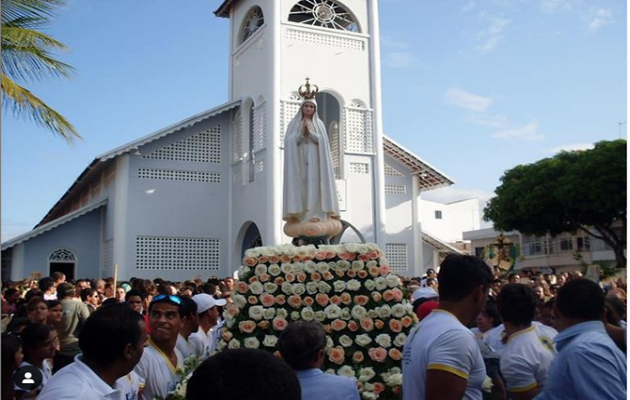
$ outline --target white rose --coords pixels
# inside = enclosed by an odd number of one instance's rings
[[[394,339],[394,345],[401,348],[403,347],[406,341],[407,337],[405,333],[399,333]]]
[[[244,339],[244,346],[247,348],[253,349],[257,349],[260,347],[260,343],[258,339],[255,337],[249,337]]]
[[[365,243],[365,245],[368,249],[370,251],[380,251],[380,249],[378,245],[374,243]]]
[[[224,310],[222,315],[224,320],[226,320],[226,321],[234,319],[235,317],[226,310]]]
[[[391,346],[391,337],[387,334],[379,334],[375,339],[376,343],[378,343],[381,347],[386,348],[392,347]]]
[[[315,313],[311,307],[305,307],[301,310],[300,314],[303,320],[308,321],[312,321],[315,317]]]
[[[380,395],[372,391],[363,391],[361,394],[361,396],[362,400],[378,400],[379,396]]]
[[[250,290],[253,294],[258,295],[262,294],[264,289],[262,283],[258,281],[257,281],[250,283],[249,288]]]
[[[268,266],[268,271],[270,275],[275,277],[279,275],[280,275],[281,271],[280,266],[277,264],[272,264]]]
[[[276,310],[272,308],[266,308],[268,309],[264,309],[263,315],[264,313],[264,319],[269,320],[275,319],[274,318],[276,314]]]
[[[350,337],[346,335],[342,335],[339,339],[339,343],[344,347],[348,347],[352,346],[353,342],[353,341]]]
[[[341,292],[345,290],[346,286],[346,285],[345,281],[338,280],[336,281],[335,281],[333,285],[336,292]]]
[[[378,291],[382,291],[386,289],[387,287],[387,282],[385,278],[381,276],[380,276],[375,279],[376,288]]]
[[[227,348],[227,343],[225,341],[221,340],[217,342],[217,350],[220,351],[225,350],[223,349]]]
[[[316,269],[319,273],[323,274],[325,272],[329,271],[330,267],[328,263],[321,261],[323,262],[318,262],[316,265]]]
[[[336,305],[332,304],[328,306],[324,309],[327,318],[332,319],[336,319],[340,317],[341,315],[341,308]]]
[[[315,320],[319,322],[323,322],[326,318],[326,316],[325,312],[321,311],[316,311],[315,314]]]
[[[291,263],[282,263],[281,265],[281,269],[282,273],[287,274],[287,273],[291,273],[292,267]]]
[[[259,250],[255,248],[253,248],[245,251],[245,256],[248,257],[258,257],[260,254]]]
[[[402,374],[400,373],[393,373],[395,374],[391,374],[385,382],[387,386],[393,387],[402,385]]]
[[[328,370],[324,371],[325,374],[334,375],[336,375],[336,373],[334,369],[326,369]]]
[[[367,261],[365,265],[367,269],[374,267],[377,267],[378,265],[376,260],[369,260],[371,261]]]
[[[257,321],[262,319],[264,310],[262,306],[251,306],[248,313],[250,318]]]
[[[247,304],[247,299],[243,296],[239,294],[237,294],[232,297],[233,299],[233,304],[237,306],[240,310],[241,309]]]
[[[337,375],[344,376],[350,378],[355,378],[354,370],[349,366],[343,366],[337,371]]]
[[[357,252],[361,254],[367,254],[369,251],[369,247],[364,244],[358,244]]]
[[[231,319],[226,319],[225,322],[228,328],[234,327],[233,326],[235,322],[235,319],[233,318]]]
[[[354,319],[359,320],[367,316],[367,311],[363,306],[357,305],[352,308],[352,310],[351,314]]]
[[[328,335],[326,339],[327,341],[326,348],[330,349],[334,347],[334,343],[331,337],[329,336]]]
[[[263,341],[263,345],[267,347],[275,347],[278,341],[278,337],[274,335],[265,335],[265,337]]]
[[[364,392],[373,392],[375,388],[375,385],[371,383],[364,382],[363,384],[363,388]]]
[[[305,261],[303,267],[305,272],[309,274],[311,274],[316,270],[316,266],[315,262],[311,261]]]
[[[286,319],[288,315],[288,313],[286,309],[285,309],[280,308],[276,310],[276,316]]]
[[[351,266],[351,262],[345,260],[341,260],[337,262],[338,267],[344,272],[349,270]]]
[[[359,271],[364,269],[364,262],[362,261],[353,261],[352,264],[352,269],[356,271]]]
[[[355,279],[351,279],[351,280],[347,282],[347,290],[352,291],[356,291],[360,289],[361,287],[361,282]]]
[[[289,295],[293,294],[292,289],[293,287],[291,283],[289,282],[283,282],[281,287],[283,292],[287,295]]]
[[[296,321],[300,319],[300,313],[297,311],[292,311],[290,316],[293,321]]]
[[[278,287],[278,285],[274,283],[270,282],[268,282],[264,284],[263,285],[265,292],[270,293],[268,294],[273,294],[277,291]]]
[[[303,263],[301,262],[294,262],[291,268],[291,272],[296,275],[302,272],[303,272]]]
[[[376,375],[375,371],[371,368],[369,367],[365,367],[367,368],[361,368],[359,371],[359,381],[363,382],[367,382],[372,379]]]
[[[265,246],[259,249],[262,255],[263,255],[267,257],[277,254],[274,247],[269,246]]]
[[[255,274],[258,276],[260,276],[266,273],[267,273],[267,266],[264,264],[258,264],[255,268]]]
[[[344,243],[344,246],[347,252],[353,253],[357,253],[358,249],[358,245],[357,243],[347,242],[349,243]]]
[[[366,334],[360,334],[362,335],[357,335],[355,338],[355,343],[359,345],[364,347],[371,343],[372,341],[372,339]]]
[[[345,307],[342,310],[341,316],[340,318],[344,320],[349,320],[351,317],[351,313],[349,308]]]
[[[379,316],[378,312],[374,309],[372,309],[368,311],[368,317],[374,319],[378,318]]]
[[[293,293],[297,295],[301,295],[305,293],[306,291],[305,285],[301,283],[296,283],[292,285],[292,289]]]
[[[252,269],[246,266],[241,266],[239,269],[238,273],[239,279],[243,280],[249,273],[251,270]]]
[[[231,342],[228,343],[228,347],[229,349],[233,349],[240,348],[241,347],[240,342],[236,339],[235,338],[229,341]]]
[[[385,277],[387,284],[391,289],[400,285],[400,279],[394,274],[390,274]]]
[[[318,286],[317,282],[311,282],[313,281],[306,283],[306,288],[308,293],[310,294],[314,294],[318,292]]]
[[[391,316],[391,309],[389,305],[385,305],[381,307],[378,310],[379,316],[382,318],[387,318]]]
[[[369,279],[364,282],[364,286],[367,290],[372,291],[374,290],[376,286],[375,282],[371,279]]]
[[[332,289],[332,287],[327,283],[323,281],[319,281],[321,282],[318,282],[319,291],[322,293],[326,294],[330,292]]]
[[[396,304],[392,307],[391,311],[393,316],[394,315],[397,318],[401,318],[405,315],[407,311],[405,306],[401,304]]]

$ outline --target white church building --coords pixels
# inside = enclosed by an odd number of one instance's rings
[[[38,272],[46,276],[59,269],[70,278],[113,276],[116,265],[119,279],[160,277],[178,281],[196,277],[227,276],[238,268],[245,249],[292,242],[282,231],[283,139],[287,125],[299,108],[298,88],[307,78],[319,87],[318,112],[328,130],[342,220],[346,229],[332,242],[373,241],[385,250],[393,271],[406,276],[420,276],[427,265],[422,254],[428,252],[422,233],[421,193],[452,184],[452,180],[401,145],[383,134],[378,0],[225,0],[214,14],[230,20],[229,101],[96,157],[33,230],[1,244],[3,279],[21,279]]]

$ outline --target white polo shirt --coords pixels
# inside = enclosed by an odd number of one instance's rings
[[[176,349],[181,352],[184,359],[188,358],[192,355],[199,356],[200,351],[198,346],[196,344],[192,339],[192,333],[188,340],[184,338],[180,333],[176,343]]]
[[[487,344],[492,350],[498,354],[502,354],[504,346],[503,340],[505,336],[505,328],[503,324],[501,324],[496,327],[492,328],[487,331],[483,333],[483,342]]]
[[[135,371],[131,371],[130,373],[120,378],[116,381],[115,386],[121,393],[123,399],[128,400],[138,400],[138,394],[140,387],[140,379]]]
[[[436,309],[431,312],[409,335],[404,347],[402,364],[403,370],[403,400],[420,400],[426,398],[426,382],[427,370],[431,369],[447,371],[467,380],[467,386],[463,398],[467,400],[482,400],[481,388],[486,376],[485,364],[473,333],[461,323],[453,314],[441,309]]]
[[[167,394],[175,390],[176,386],[180,379],[176,372],[176,368],[183,367],[183,356],[175,347],[174,351],[177,357],[177,365],[173,366],[167,356],[149,339],[149,345],[145,348],[141,360],[133,370],[138,374],[140,382],[140,387],[144,388],[141,399],[152,400],[157,396],[166,398]]]
[[[50,378],[42,391],[38,397],[38,400],[74,400],[78,399],[87,400],[119,400],[124,399],[120,391],[111,387],[104,381],[91,369],[82,361],[82,356],[80,355],[75,357],[75,362],[63,368]]]
[[[500,363],[500,368],[508,390],[512,392],[524,392],[536,387],[543,388],[545,384],[549,368],[557,353],[553,344],[553,340],[557,334],[555,329],[539,324],[532,323],[530,327],[512,334],[508,339],[504,347]]]
[[[198,357],[203,360],[214,354],[219,336],[220,329],[223,325],[225,321],[221,321],[206,333],[200,326],[198,331],[191,334],[189,338],[189,341],[197,352]]]

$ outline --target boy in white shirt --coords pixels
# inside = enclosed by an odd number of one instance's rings
[[[210,357],[214,352],[217,343],[219,330],[224,322],[220,321],[220,314],[217,306],[226,306],[226,299],[216,299],[212,296],[205,293],[194,295],[193,299],[197,305],[197,310],[199,318],[199,327],[198,331],[190,336],[190,341],[194,343],[201,351],[199,355],[200,359],[204,359]]]
[[[197,356],[202,352],[201,348],[195,345],[195,342],[190,339],[191,335],[199,330],[199,318],[197,312],[197,304],[192,299],[185,297],[181,297],[182,303],[182,327],[179,333],[176,345],[176,347],[182,354],[185,359],[191,356]]]

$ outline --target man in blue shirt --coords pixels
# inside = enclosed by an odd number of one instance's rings
[[[602,320],[604,315],[605,295],[597,283],[584,279],[575,279],[570,281],[560,289],[554,310],[555,326],[559,332],[554,341],[558,353],[550,368],[545,389],[536,399],[543,400],[588,400],[592,399],[605,400],[626,399],[627,388],[626,384],[627,370],[625,357],[607,334]]]
[[[356,381],[350,378],[335,375],[325,374],[320,369],[324,359],[327,340],[322,324],[314,321],[310,322],[301,321],[289,324],[279,338],[278,347],[283,359],[296,371],[302,391],[302,400],[359,400],[359,394]]]

